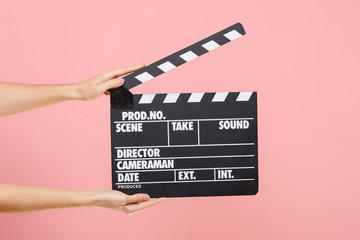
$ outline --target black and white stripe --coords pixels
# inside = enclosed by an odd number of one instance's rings
[[[227,43],[240,37],[245,34],[245,32],[241,24],[237,23],[192,45],[181,50],[158,61],[149,65],[144,68],[139,70],[124,77],[125,82],[124,86],[128,89],[130,89],[147,81],[179,66],[194,59]],[[194,95],[194,101],[197,99]]]
[[[249,101],[253,93],[254,92],[217,92],[215,93],[182,93],[154,94],[144,94],[134,95],[135,101],[139,104],[152,104],[155,100],[162,103],[167,104],[177,103],[181,97],[183,102],[192,103],[199,103],[203,101],[216,102],[234,101],[238,102]]]

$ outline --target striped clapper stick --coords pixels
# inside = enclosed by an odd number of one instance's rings
[[[124,86],[128,89],[130,89],[145,82],[166,72],[179,66],[196,58],[221,46],[246,34],[240,22],[217,33],[206,38],[162,59],[147,66],[146,67],[124,77],[125,82]]]
[[[113,90],[110,97],[125,95],[131,103],[120,107],[111,99],[112,188],[129,194],[146,193],[153,197],[227,196],[232,195],[252,195],[257,193],[258,189],[257,92],[179,93],[155,94],[139,94],[133,95],[127,90],[151,79],[245,34],[242,25],[238,23],[226,29],[125,77],[125,87]]]

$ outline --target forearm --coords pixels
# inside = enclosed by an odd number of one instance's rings
[[[77,84],[55,85],[31,85],[27,84],[7,83],[0,83],[0,117],[17,113],[45,106],[62,102],[68,100],[80,99],[81,95],[80,94],[79,87]]]
[[[119,76],[138,70],[146,65],[141,64],[102,72],[89,79],[74,84],[54,85],[35,85],[27,84],[5,83],[0,83],[0,117],[17,113],[45,106],[62,102],[68,100],[92,100],[104,94],[109,95],[109,89],[113,89],[121,86],[125,81]]]
[[[65,208],[84,207],[92,206],[106,208],[120,211],[127,214],[131,214],[149,208],[166,200],[166,198],[151,199],[147,194],[138,193],[130,196],[119,191],[108,189],[84,190],[73,190],[49,188],[44,187],[24,186],[5,184],[0,184],[0,212],[20,212],[39,211],[44,210]]]
[[[0,212],[17,212],[36,211],[52,209],[79,207],[92,206],[99,200],[96,192],[92,191],[72,190],[30,186],[22,186],[6,184],[0,184]]]

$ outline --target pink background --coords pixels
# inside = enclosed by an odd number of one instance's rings
[[[355,0],[301,1],[283,0],[161,1],[76,1],[72,0],[44,1],[37,0],[27,1],[0,0],[0,81],[31,83],[69,83],[83,80],[105,69],[141,63],[149,64],[237,22],[242,23],[248,34],[239,39],[134,89],[133,93],[147,93],[229,91],[258,91],[260,191],[257,196],[189,198],[172,199],[147,211],[130,216],[104,209],[86,208],[19,214],[0,214],[0,239],[231,239],[359,239],[359,188],[359,154],[360,64],[359,2]],[[109,99],[105,96],[91,102],[68,102],[0,119],[0,182],[7,183],[82,189],[110,186],[110,144]]]

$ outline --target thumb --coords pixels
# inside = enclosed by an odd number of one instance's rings
[[[141,202],[146,201],[150,199],[150,196],[146,194],[136,194],[132,195],[129,195],[127,196],[125,201],[127,202],[124,204],[129,204]]]
[[[100,89],[101,93],[103,93],[108,90],[111,89],[113,89],[119,87],[124,84],[124,79],[120,77],[118,78],[112,79],[100,84],[99,85],[99,91]]]

